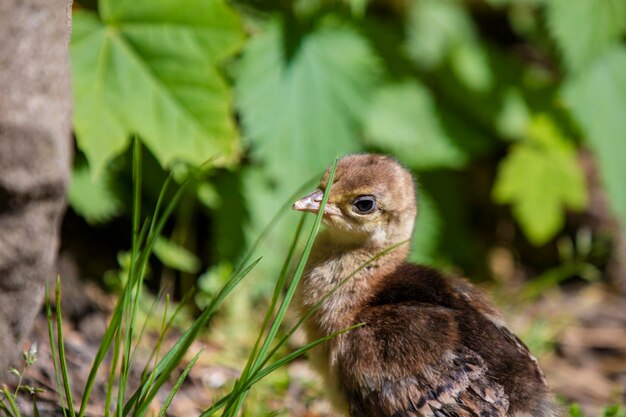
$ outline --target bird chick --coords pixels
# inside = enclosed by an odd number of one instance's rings
[[[508,330],[501,316],[478,289],[465,280],[446,276],[434,269],[406,262],[417,209],[415,183],[410,173],[392,158],[381,155],[365,154],[345,156],[338,163],[333,184],[328,184],[329,170],[324,176],[317,190],[294,203],[293,209],[317,213],[324,193],[329,186],[330,192],[323,219],[326,227],[316,238],[299,291],[301,310],[306,315],[317,303],[322,303],[305,325],[308,338],[312,341],[358,324],[364,325],[333,338],[311,351],[310,360],[323,377],[331,402],[342,415],[354,417],[550,417],[559,415],[538,363],[522,342]],[[384,253],[396,244],[396,249]]]

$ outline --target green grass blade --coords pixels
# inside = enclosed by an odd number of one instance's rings
[[[266,358],[266,356],[282,322],[293,297],[297,286],[301,278],[313,245],[322,221],[325,207],[329,198],[336,171],[338,161],[336,158],[330,170],[328,181],[329,186],[326,189],[312,228],[310,232],[301,257],[289,286],[279,307],[274,320],[262,345],[257,356],[253,361],[250,372],[255,373]],[[234,410],[229,412],[230,414],[237,413],[242,401],[238,398],[229,404],[227,408]],[[235,403],[239,404],[239,408],[236,404]]]
[[[68,372],[64,346],[61,304],[60,277],[57,277],[55,293],[57,328],[57,343],[60,366],[63,382],[63,386],[65,393],[67,405],[70,415],[70,416],[74,417],[75,415],[73,400]]]
[[[184,307],[188,304],[196,292],[196,288],[192,288],[191,290],[186,293],[177,305],[175,311],[168,320],[165,327],[165,331],[169,330],[173,323],[175,319],[180,313]]]
[[[45,292],[45,296],[46,300],[45,304],[46,308],[46,317],[47,321],[48,333],[50,343],[51,354],[57,386],[57,390],[59,397],[60,403],[63,404],[62,385],[58,362],[58,358],[56,350],[56,340],[54,334],[53,323],[50,300],[49,284],[46,280]],[[66,417],[66,409],[62,406],[63,413],[65,417]]]
[[[159,356],[160,350],[164,339],[165,333],[165,329],[167,316],[167,312],[169,304],[169,293],[166,297],[164,312],[162,319],[161,331],[155,348],[156,350],[154,357],[153,371],[150,373],[149,378],[147,382],[147,386],[152,386],[153,383],[156,376],[156,372]],[[143,403],[143,399],[139,399],[139,403]]]
[[[158,417],[164,417],[166,412],[174,397],[179,390],[191,369],[195,364],[201,354],[205,350],[202,348],[192,359],[186,367],[183,372],[178,379],[172,390],[169,394],[158,415]]]
[[[131,268],[140,272],[130,277],[119,298],[92,364],[83,392],[79,417],[83,417],[85,412],[87,403],[99,368],[113,342],[116,333],[122,324],[125,308],[128,304],[135,279],[144,275],[146,265],[157,237],[191,181],[204,165],[214,159],[212,158],[191,173],[183,182],[166,207],[163,213],[159,215],[168,188],[172,181],[172,173],[168,176],[161,188],[154,214],[149,222],[149,226],[145,240],[141,232],[136,240],[133,232],[133,248],[135,248],[131,253],[131,259],[134,252],[136,258],[131,263]],[[134,225],[138,225],[140,212],[135,192],[133,219]],[[119,344],[115,344],[115,349],[120,349]],[[141,172],[133,166],[134,172]],[[135,182],[135,191],[139,188]],[[136,231],[136,226],[132,229]],[[138,250],[143,246],[143,250]]]
[[[94,358],[83,392],[83,396],[79,413],[79,417],[83,417],[85,412],[87,403],[91,393],[97,372],[107,353],[120,326],[123,312],[121,303],[119,300],[115,307],[111,318],[103,336],[99,347]],[[119,343],[115,345],[119,347]],[[116,356],[115,351],[113,356]]]
[[[258,349],[264,334],[273,315],[279,298],[284,286],[289,268],[291,264],[299,238],[303,229],[305,219],[305,215],[303,215],[298,225],[290,246],[289,249],[288,254],[284,262],[277,282],[274,289],[273,294],[262,324],[257,338],[250,354],[245,368],[240,379],[246,379],[250,369],[257,355]]]
[[[118,391],[116,413],[115,413],[118,417],[122,417],[122,408],[124,403],[126,387],[128,382],[128,377],[131,365],[131,347],[133,338],[137,304],[138,299],[140,298],[141,286],[142,280],[138,278],[137,283],[138,287],[135,288],[135,294],[129,302],[123,309],[128,314],[126,318],[126,324],[122,326],[121,330],[123,331],[123,343],[124,347],[122,352],[121,373],[118,385]]]
[[[107,417],[110,415],[110,410],[112,399],[113,386],[115,378],[117,366],[119,359],[120,349],[114,349],[114,351],[107,383],[107,386],[105,402],[104,416]],[[120,345],[119,337],[120,339],[120,329],[115,333],[115,337],[114,341],[116,347]]]
[[[124,359],[122,363],[122,375],[120,385],[120,395],[118,395],[118,402],[117,415],[121,417],[125,396],[125,391],[128,374],[130,366],[129,356],[130,345],[139,298],[147,265],[149,258],[153,251],[154,245],[170,216],[189,186],[198,176],[203,166],[193,170],[185,179],[168,204],[163,212],[159,215],[160,207],[165,195],[166,189],[169,184],[167,179],[162,189],[157,204],[156,210],[149,227],[145,245],[142,250],[137,253],[132,264],[135,267],[130,270],[134,272],[127,286],[131,288],[135,287],[136,295],[133,299],[133,306],[130,311],[129,325],[126,333],[124,349]],[[130,300],[130,296],[124,302],[125,306],[124,311],[128,311]],[[138,181],[135,186],[136,190],[140,184]],[[137,157],[136,163],[141,163]]]
[[[264,342],[259,353],[259,358],[264,358],[277,332],[279,327],[283,320],[289,305],[295,293],[296,288],[300,280],[307,262],[315,239],[319,230],[323,216],[325,207],[329,197],[335,174],[338,160],[336,159],[330,171],[328,181],[331,186],[327,187],[322,200],[319,211],[316,216],[314,223],[310,232],[301,257],[299,261],[289,286],[276,314],[274,321]]]
[[[282,292],[297,244],[303,229],[304,223],[306,218],[303,213],[299,222],[288,252],[288,254],[283,263],[279,277],[275,286],[270,304],[267,309],[265,316],[257,337],[241,375],[236,381],[233,389],[237,390],[245,380],[246,381],[253,365],[257,360],[257,355],[260,344],[266,334],[268,325],[274,314],[279,297]],[[246,397],[242,395],[237,401],[225,410],[224,416],[229,416],[233,411],[231,410],[238,410],[242,405]]]
[[[210,163],[216,159],[219,155],[217,154],[212,156],[196,168],[191,171],[182,182],[180,187],[172,200],[176,200],[175,206],[192,179],[196,179]],[[167,190],[170,184],[173,180],[173,174],[171,171],[162,185],[157,201],[154,212],[153,219],[158,218],[159,212],[166,195]],[[152,235],[156,223],[151,223],[149,235]],[[168,218],[169,214],[165,217]]]
[[[173,180],[173,173],[170,173],[167,177],[162,186],[158,196],[153,215],[152,219],[157,219],[168,189],[170,185]],[[153,221],[151,224],[149,231],[149,234],[152,234],[156,223]]]
[[[135,268],[140,250],[140,227],[141,205],[141,186],[142,182],[141,169],[141,146],[137,135],[135,134],[133,145],[133,158],[132,171],[133,193],[132,225],[131,248],[131,256],[129,276],[127,285],[133,286],[133,276],[136,272]]]
[[[132,228],[132,236],[131,257],[128,281],[126,285],[132,289],[128,292],[125,292],[123,299],[123,310],[127,318],[130,322],[122,331],[124,346],[124,351],[122,357],[122,368],[119,389],[118,402],[123,402],[125,386],[131,361],[131,345],[134,328],[136,310],[135,307],[140,297],[139,289],[135,288],[133,293],[133,289],[141,280],[138,274],[137,262],[141,252],[141,240],[140,236],[146,231],[146,222],[140,230],[142,178],[141,172],[142,168],[141,145],[138,137],[135,133],[133,144],[133,158],[132,171],[133,193]],[[133,303],[133,308],[129,310],[129,303]],[[150,225],[154,224],[151,220]]]
[[[341,334],[351,331],[364,325],[364,323],[359,323],[343,330],[338,331],[317,340],[297,349],[280,359],[256,373],[252,379],[248,382],[248,388],[256,383],[277,369],[285,365],[318,345],[336,337]]]
[[[133,289],[140,287],[143,281],[147,264],[157,238],[160,234],[171,214],[193,179],[195,179],[200,168],[192,172],[183,182],[159,217],[159,211],[171,178],[169,176],[161,190],[154,215],[149,225],[146,239],[142,249],[137,245],[131,254],[131,274],[117,305],[112,318],[112,324],[116,327],[121,326],[124,312],[128,312]],[[96,366],[92,367],[93,375],[87,381],[92,385],[97,369],[110,345],[114,329],[107,328],[106,336],[107,344],[95,355],[99,362]],[[124,360],[122,364],[122,375],[120,385],[120,394],[118,400],[117,415],[121,412],[123,403],[119,399],[125,397],[125,387],[130,361]],[[128,356],[128,341],[132,339],[132,326],[127,329],[124,341],[124,353]],[[130,312],[130,321],[132,325],[134,313]],[[134,186],[137,188],[138,182]],[[135,307],[136,302],[132,302]],[[81,406],[81,411],[85,411]],[[133,301],[138,300],[134,297]],[[79,417],[83,417],[82,413]]]
[[[145,333],[146,328],[150,318],[154,313],[155,309],[164,293],[164,290],[160,290],[157,295],[152,302],[150,307],[146,315],[146,317],[143,323],[140,331],[137,337],[137,340],[131,354],[131,363],[134,360],[139,344],[143,337]],[[146,363],[148,364],[150,360]]]
[[[4,398],[0,398],[0,410],[4,412],[4,413],[7,417],[11,417],[14,415],[4,403]]]
[[[36,396],[34,394],[32,398],[33,404],[33,413],[34,417],[40,417],[40,413],[38,409]]]
[[[135,324],[136,310],[140,296],[142,279],[141,274],[142,270],[141,266],[137,267],[137,262],[139,258],[141,249],[139,240],[140,230],[142,178],[141,171],[142,167],[141,150],[141,145],[135,133],[133,144],[133,159],[132,170],[133,192],[132,231],[131,264],[127,285],[131,290],[125,294],[123,301],[123,310],[126,316],[126,325],[122,327],[122,338],[124,345],[122,360],[121,374],[118,386],[117,410],[120,410],[116,414],[121,417],[121,412],[124,401],[126,388],[131,361],[131,346]]]
[[[259,332],[245,366],[240,377],[236,380],[234,388],[237,388],[242,381],[246,379],[251,367],[256,359],[260,343],[267,330],[267,326],[271,319],[274,313],[278,299],[284,286],[288,270],[290,264],[300,235],[306,218],[303,214],[299,223],[287,256],[284,262],[268,308]],[[256,249],[277,223],[280,216],[291,205],[293,200],[303,192],[302,190],[312,181],[308,181],[284,203],[258,237],[255,242],[244,257],[244,261],[249,258]]]
[[[187,176],[167,205],[160,216],[156,213],[152,218],[148,231],[145,244],[137,260],[134,264],[138,273],[134,274],[132,282],[133,285],[139,285],[138,281],[142,281],[143,279],[149,258],[153,252],[155,243],[162,231],[175,208],[192,182],[198,175],[199,169],[195,169],[189,176]],[[157,210],[160,205],[160,201],[164,195],[164,190],[168,183],[167,180],[163,187],[157,203]]]
[[[7,386],[5,384],[2,388],[2,390],[5,396],[5,399],[8,401],[10,409],[11,412],[13,417],[21,417],[21,415],[18,408],[12,395],[9,391]]]
[[[169,351],[159,363],[157,367],[157,377],[153,387],[141,386],[137,390],[125,405],[123,414],[125,415],[137,404],[137,409],[136,415],[143,416],[147,410],[150,402],[157,392],[160,387],[167,379],[178,364],[189,347],[200,331],[206,324],[212,315],[224,299],[241,281],[256,265],[262,259],[260,258],[238,273],[233,275],[222,287],[202,313]],[[144,398],[144,402],[139,405],[138,398]],[[151,389],[146,396],[144,393],[149,387]]]
[[[195,289],[192,289],[186,293],[177,305],[175,310],[168,320],[162,333],[165,334],[169,329],[172,325],[175,319],[180,313],[182,310],[188,303],[196,292]],[[142,371],[142,374],[140,380],[142,385],[146,381],[147,381],[149,369],[149,364],[151,363],[154,356],[156,354],[157,346],[154,346],[146,362],[146,365]]]
[[[133,196],[132,229],[133,236],[132,245],[132,252],[137,254],[139,246],[139,229],[141,213],[141,198],[142,178],[141,171],[142,167],[141,154],[141,145],[136,134],[135,133],[133,152],[132,178],[133,184]]]
[[[362,326],[364,324],[360,323],[343,330],[336,332],[312,342],[298,349],[257,372],[237,390],[234,390],[229,394],[219,400],[211,407],[202,413],[199,417],[209,417],[219,410],[227,405],[233,398],[237,398],[248,390],[262,379],[274,371],[285,365],[305,353],[309,350],[341,334]]]
[[[130,297],[131,286],[129,284],[131,279],[130,275],[115,306],[112,314],[93,361],[83,391],[83,396],[79,413],[79,417],[83,417],[85,412],[86,408],[95,380],[97,372],[101,365],[109,349],[113,343],[116,334],[119,330],[121,326],[124,313],[124,306],[127,305],[127,298]],[[119,342],[114,345],[114,356],[119,356],[119,351],[121,347]],[[141,233],[139,237],[141,243],[144,238],[144,233]],[[142,231],[146,230],[145,224]]]

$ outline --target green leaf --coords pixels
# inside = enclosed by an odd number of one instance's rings
[[[622,0],[578,0],[574,1],[568,0],[547,0],[547,17],[548,27],[562,52],[565,63],[570,70],[579,70],[600,56],[614,44],[618,42],[626,30],[626,2]]]
[[[621,220],[622,226],[626,228],[626,195],[624,183],[626,176],[626,124],[625,120],[626,98],[626,48],[622,46],[614,49],[609,52],[578,76],[567,81],[564,87],[564,96],[571,109],[572,113],[584,131],[586,140],[593,151],[598,161],[597,165],[613,211]]]
[[[576,403],[574,403],[570,405],[569,410],[569,416],[572,417],[584,417],[581,406],[578,404]]]
[[[171,268],[188,273],[196,273],[199,269],[201,265],[200,261],[192,252],[181,246],[173,242],[162,237],[158,237],[154,246],[154,253],[159,260],[165,265]]]
[[[365,14],[368,4],[370,0],[345,0],[348,4],[352,13],[353,16],[358,17],[363,17]]]
[[[578,211],[586,207],[587,197],[584,176],[578,163],[575,147],[564,138],[551,119],[544,116],[537,116],[531,123],[527,139],[512,146],[509,155],[501,162],[493,193],[496,202],[512,204],[513,213],[531,242],[536,245],[544,244],[560,230],[564,222],[563,210],[567,208]]]
[[[430,91],[416,81],[409,81],[402,84],[391,85],[381,88],[373,98],[366,120],[365,129],[368,144],[387,152],[397,155],[400,160],[413,168],[422,170],[445,167],[450,168],[457,168],[462,166],[467,162],[468,157],[447,134],[441,125]]]
[[[89,223],[93,224],[106,222],[120,213],[122,205],[117,196],[113,191],[110,184],[111,179],[107,171],[96,177],[90,175],[88,168],[86,164],[82,164],[74,168],[72,175],[68,196],[69,202],[72,208]]]
[[[270,22],[264,31],[247,44],[239,67],[236,88],[236,102],[241,114],[245,136],[252,145],[252,155],[265,165],[246,168],[241,175],[241,195],[248,211],[243,218],[247,240],[251,243],[285,202],[293,203],[293,194],[315,175],[321,175],[326,165],[338,155],[361,150],[359,132],[371,94],[377,87],[380,73],[379,64],[366,41],[350,26],[326,19],[304,33],[293,33],[293,27],[277,21]],[[262,278],[279,271],[297,220],[296,216],[289,214],[281,217],[258,252],[265,257],[255,274],[260,278],[254,290],[264,292],[270,291],[272,283]],[[294,50],[286,45],[287,39],[297,45]],[[312,191],[307,188],[298,197]]]
[[[460,2],[453,0],[423,0],[412,2],[409,10],[406,47],[408,53],[418,65],[426,69],[433,69],[441,65],[447,60],[458,79],[467,87],[478,92],[487,91],[492,85],[492,76],[487,55],[478,39],[477,33],[471,18],[467,11]]]
[[[75,104],[74,123],[78,144],[87,157],[93,172],[100,173],[109,160],[127,148],[131,134],[136,132],[162,165],[166,166],[176,160],[199,164],[217,154],[222,162],[233,157],[238,151],[237,131],[231,113],[231,93],[217,66],[236,51],[243,41],[243,31],[238,16],[220,0],[166,0],[155,2],[144,0],[128,2],[117,0],[104,0],[99,3],[101,16],[81,10],[74,12],[71,52]]]
[[[266,163],[271,179],[296,187],[316,172],[320,172],[336,155],[360,150],[358,132],[370,95],[378,83],[379,64],[367,42],[349,25],[326,19],[304,34],[292,32],[291,26],[273,20],[264,32],[250,41],[245,48],[236,84],[237,104],[241,112],[245,135],[253,144],[254,155]]]
[[[533,6],[541,4],[547,0],[486,0],[486,2],[493,6],[499,7],[511,5],[515,6],[519,5],[523,6],[528,5]]]
[[[462,43],[453,49],[451,57],[451,66],[457,78],[468,88],[476,92],[483,92],[487,91],[491,88],[493,83],[492,74],[487,54],[480,43],[476,41]]]
[[[602,416],[605,417],[626,417],[626,407],[623,406],[618,404],[611,404],[605,406],[602,411]]]
[[[407,50],[410,56],[419,64],[426,68],[432,68],[440,65],[449,53],[453,46],[472,33],[471,25],[462,7],[454,1],[442,0],[413,1],[409,14],[407,36]]]
[[[527,129],[530,117],[529,110],[524,98],[520,90],[514,87],[509,87],[504,92],[499,113],[496,115],[495,122],[496,127],[499,133],[506,138],[518,138],[523,137]]]

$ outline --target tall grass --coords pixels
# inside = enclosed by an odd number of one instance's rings
[[[166,298],[158,340],[142,371],[138,383],[131,384],[130,371],[139,367],[135,359],[135,350],[144,332],[145,324],[139,326],[137,318],[147,266],[156,241],[171,214],[185,192],[203,173],[203,167],[191,172],[168,202],[164,199],[172,181],[171,175],[165,180],[152,215],[148,219],[140,220],[141,170],[141,151],[139,142],[135,139],[133,153],[133,215],[131,261],[128,275],[92,363],[85,385],[78,391],[73,386],[66,359],[63,329],[60,279],[56,280],[54,309],[50,302],[49,290],[46,286],[46,311],[51,351],[60,403],[64,417],[83,417],[91,400],[97,373],[108,374],[105,390],[105,403],[102,415],[120,417],[141,417],[146,415],[156,395],[172,377],[191,345],[227,296],[235,289],[261,259],[250,261],[252,254],[276,221],[276,216],[253,245],[241,263],[227,279],[198,317],[176,341],[173,346],[163,353],[165,334],[189,295],[179,305],[168,321],[167,314],[170,299]],[[302,275],[320,225],[329,195],[330,186],[324,195],[319,212],[306,236],[303,253],[296,259],[296,250],[305,232],[304,215],[296,229],[255,342],[249,354],[245,367],[229,392],[214,401],[213,406],[202,413],[202,417],[219,415],[229,417],[239,416],[249,392],[260,380],[312,348],[343,332],[351,330],[354,326],[310,343],[280,358],[274,358],[295,332],[323,302],[366,265],[398,246],[391,247],[370,259],[338,283],[334,289],[280,338],[279,331]],[[187,365],[168,394],[157,415],[163,417],[190,370],[201,354],[201,349]],[[7,404],[0,400],[0,411],[11,416],[20,416],[15,403],[15,397],[4,394]],[[330,169],[328,183],[333,184],[337,160]],[[110,354],[111,361],[106,362],[105,357]],[[294,271],[289,280],[289,271]],[[281,212],[290,205],[282,207]]]
[[[91,400],[97,373],[107,373],[105,416],[145,416],[157,393],[172,376],[191,345],[227,296],[235,289],[261,259],[249,260],[259,241],[255,243],[239,267],[232,273],[199,316],[162,356],[164,335],[169,326],[164,315],[157,345],[144,368],[137,387],[131,387],[130,370],[136,367],[134,352],[143,332],[138,325],[137,318],[147,266],[156,241],[172,212],[189,186],[202,176],[202,168],[192,171],[169,201],[164,200],[172,181],[171,175],[166,179],[151,217],[142,221],[140,217],[141,174],[141,155],[139,141],[135,140],[133,152],[133,216],[131,258],[129,273],[94,358],[85,384],[80,391],[73,390],[64,348],[60,279],[55,286],[56,301],[54,312],[47,296],[46,308],[50,341],[60,402],[65,417],[83,417]],[[257,340],[250,354],[246,365],[231,391],[216,401],[214,406],[202,415],[213,415],[221,410],[222,416],[234,416],[238,414],[250,389],[262,378],[333,335],[305,346],[271,363],[270,359],[288,339],[284,338],[275,344],[275,340],[302,274],[322,219],[323,209],[328,199],[328,191],[323,199],[321,209],[308,233],[304,250],[296,264],[295,271],[283,295],[289,271],[294,261],[296,249],[304,232],[303,221],[298,226],[277,282]],[[198,352],[179,377],[158,414],[163,416],[187,374],[199,356]],[[336,160],[330,172],[330,184],[335,173]],[[104,359],[110,353],[111,360],[107,363]],[[181,310],[177,309],[174,316]]]

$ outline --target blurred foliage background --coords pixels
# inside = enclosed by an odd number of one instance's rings
[[[295,197],[310,190],[336,156],[357,152],[383,152],[395,156],[415,173],[419,187],[419,214],[410,259],[464,275],[502,290],[499,303],[506,304],[512,295],[523,304],[566,282],[578,288],[599,281],[616,293],[626,294],[626,0],[166,0],[77,0],[74,4],[71,49],[77,150],[69,200],[71,208],[64,223],[63,251],[76,261],[82,273],[113,289],[119,288],[129,264],[131,195],[131,141],[136,137],[143,146],[143,205],[146,216],[155,205],[161,185],[170,171],[180,181],[192,167],[206,162],[211,172],[184,198],[156,246],[148,284],[156,291],[172,287],[178,296],[197,286],[195,304],[201,309],[268,224],[272,227],[257,252],[264,258],[221,311],[228,337],[249,341],[257,322],[250,320],[271,291],[299,216],[287,211]],[[522,336],[536,354],[555,349],[553,340],[581,299],[560,298],[552,318],[532,319]],[[587,374],[571,374],[568,367],[562,380],[592,381]],[[602,402],[614,395],[603,387]],[[624,306],[621,298],[609,306]]]
[[[144,144],[144,207],[152,207],[166,172],[172,170],[180,179],[189,167],[208,161],[212,174],[186,198],[156,249],[160,264],[154,264],[153,287],[174,284],[183,292],[197,283],[203,292],[211,293],[269,221],[299,188],[303,193],[337,155],[355,152],[382,152],[392,154],[415,172],[420,188],[420,209],[411,258],[457,271],[478,280],[511,280],[546,279],[551,283],[574,277],[597,280],[611,264],[623,235],[618,224],[626,225],[626,118],[626,2],[622,0],[392,0],[241,0],[228,3],[217,0],[98,0],[80,0],[75,5],[71,46],[77,151],[69,201],[72,209],[65,224],[66,248],[75,252],[83,270],[97,277],[124,264],[129,219],[130,167],[129,145],[134,135]],[[282,215],[259,252],[265,257],[245,298],[251,301],[271,288],[277,263],[282,259],[296,215]],[[72,243],[71,236],[89,236],[93,247]],[[118,275],[109,272],[107,282],[114,285]]]

